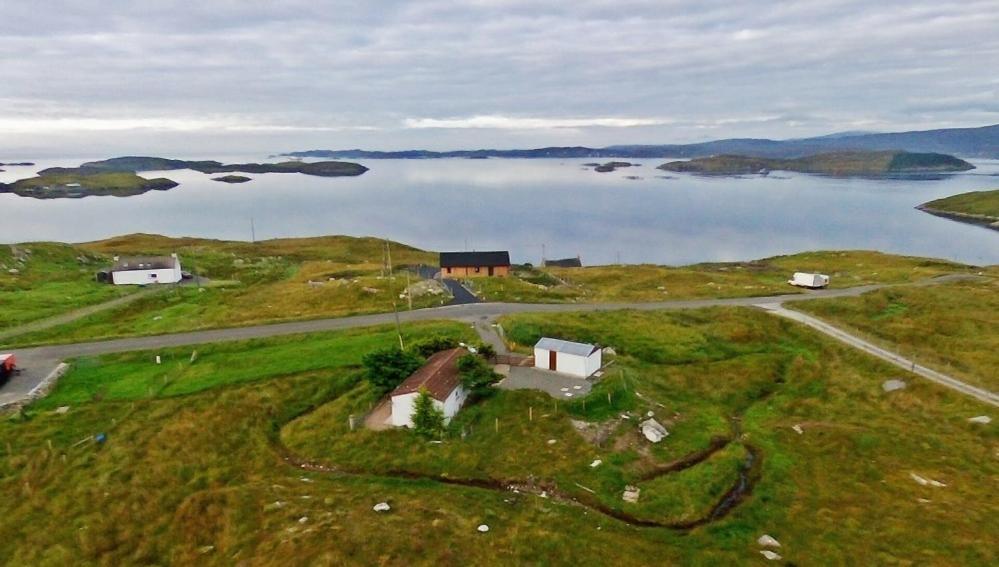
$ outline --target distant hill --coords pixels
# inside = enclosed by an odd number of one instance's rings
[[[769,158],[734,155],[724,155],[692,159],[688,161],[674,161],[661,165],[657,168],[668,171],[716,175],[732,175],[766,173],[772,170],[779,170],[839,176],[883,176],[954,172],[974,169],[974,165],[953,156],[935,153],[918,153],[883,151],[844,151],[823,153],[799,158]]]
[[[999,190],[964,193],[924,203],[916,208],[925,212],[963,222],[982,225],[999,231]]]
[[[758,139],[727,139],[691,144],[641,145],[618,145],[596,148],[578,146],[507,150],[487,149],[447,151],[441,152],[425,150],[384,151],[350,150],[313,150],[292,152],[282,155],[306,158],[388,159],[479,158],[493,157],[508,158],[690,158],[726,154],[760,157],[794,158],[828,152],[868,150],[942,153],[968,158],[999,158],[999,124],[975,128],[958,128],[892,133],[855,133],[847,132],[809,138],[782,140]]]

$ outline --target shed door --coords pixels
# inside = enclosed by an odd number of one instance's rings
[[[494,268],[493,266],[489,266],[488,269],[488,276],[494,276]]]
[[[549,366],[548,364],[549,369],[553,371],[557,370],[557,352],[553,350],[554,351],[549,351]]]

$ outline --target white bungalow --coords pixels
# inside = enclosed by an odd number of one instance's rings
[[[443,412],[446,422],[456,415],[467,398],[467,391],[461,386],[457,362],[461,356],[468,353],[465,349],[457,348],[436,353],[427,360],[426,364],[410,376],[391,392],[391,412],[390,423],[395,426],[413,427],[412,417],[415,411],[415,403],[421,389],[426,389],[433,400],[434,405]]]
[[[138,285],[172,283],[180,282],[183,276],[180,262],[176,253],[168,257],[114,257],[114,262],[111,272],[111,281],[117,285]]]
[[[539,340],[534,349],[535,367],[584,378],[590,376],[602,367],[602,351],[598,346],[584,343],[580,343],[545,337]]]

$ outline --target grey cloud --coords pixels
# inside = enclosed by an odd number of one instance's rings
[[[101,138],[114,147],[148,144],[157,125],[197,124],[184,146],[215,147],[222,139],[238,148],[267,151],[311,146],[432,147],[673,142],[724,136],[790,137],[853,128],[885,129],[973,125],[999,119],[994,100],[959,100],[966,93],[994,93],[999,52],[999,2],[976,0],[965,2],[820,0],[790,3],[756,2],[602,1],[553,2],[519,1],[250,2],[233,0],[195,3],[172,0],[82,2],[55,0],[43,3],[15,0],[6,3],[0,25],[0,127],[19,128],[17,143],[27,147],[80,143],[88,120],[112,120],[124,130]],[[481,116],[498,117],[495,127],[463,127]],[[78,129],[61,137],[56,126],[59,120]],[[144,126],[133,137],[128,136],[128,120]],[[227,128],[242,136],[220,136]]]

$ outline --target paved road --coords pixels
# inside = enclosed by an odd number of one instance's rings
[[[448,289],[452,295],[453,299],[448,305],[458,305],[481,302],[481,300],[465,287],[462,283],[457,280],[448,278],[441,281]]]
[[[882,348],[846,332],[823,321],[800,312],[788,309],[778,304],[772,304],[762,303],[757,306],[771,313],[799,322],[851,346],[939,384],[994,406],[999,406],[999,395],[984,389],[967,384],[949,376],[918,364],[914,361]]]
[[[378,314],[191,332],[19,349],[15,351],[27,371],[14,378],[0,393],[0,406],[18,400],[63,360],[75,357],[233,341],[318,332],[394,323],[393,313]],[[888,286],[884,285],[869,285],[849,288],[808,291],[804,293],[722,299],[685,300],[643,303],[557,304],[475,303],[420,309],[398,313],[402,322],[448,319],[477,323],[495,320],[499,316],[517,313],[549,313],[582,311],[692,309],[716,306],[758,307],[762,305],[780,305],[787,301],[856,296]],[[969,276],[955,275],[929,280],[924,284],[933,284],[970,278]],[[973,388],[950,377],[946,377],[949,381]]]

